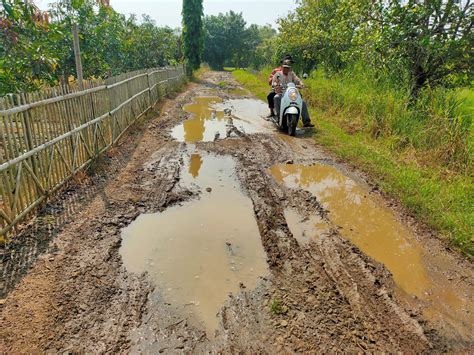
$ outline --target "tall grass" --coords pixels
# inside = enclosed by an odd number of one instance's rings
[[[322,70],[315,71],[306,82],[309,89],[305,99],[312,105],[338,114],[338,122],[348,133],[367,132],[374,138],[388,138],[392,148],[403,151],[422,165],[435,166],[442,166],[464,172],[472,172],[473,166],[473,112],[468,108],[469,102],[462,95],[469,97],[469,90],[461,91],[426,88],[415,101],[409,99],[409,90],[401,90],[392,85],[390,81],[380,77],[375,79],[375,73],[358,69],[328,78]]]

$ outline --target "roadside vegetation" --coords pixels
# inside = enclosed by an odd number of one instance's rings
[[[68,1],[57,1],[49,4],[49,11],[42,11],[30,1],[10,0],[2,0],[0,4],[0,96],[10,93],[33,91],[43,87],[66,83],[76,78],[76,73],[71,31],[73,22],[78,23],[84,78],[90,79],[107,77],[130,71],[174,64],[182,61],[181,35],[180,31],[165,27],[158,27],[150,17],[145,15],[139,20],[135,15],[127,16],[118,13],[105,1],[86,0]]]

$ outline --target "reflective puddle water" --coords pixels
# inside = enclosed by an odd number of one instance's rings
[[[464,296],[458,295],[443,284],[441,274],[437,275],[429,274],[422,258],[422,248],[413,238],[409,230],[395,218],[392,212],[384,206],[380,198],[369,194],[368,190],[360,186],[356,182],[340,173],[336,168],[329,166],[316,164],[310,166],[296,165],[277,165],[270,168],[271,173],[277,181],[293,188],[302,188],[314,194],[329,212],[329,219],[336,225],[342,227],[340,231],[343,236],[349,239],[364,252],[385,265],[393,275],[395,281],[400,288],[409,294],[414,295],[428,302],[432,306],[427,310],[427,314],[441,313],[449,317],[454,310],[472,309],[472,303]],[[315,225],[312,235],[321,235],[318,225],[319,221],[313,221]],[[290,228],[299,217],[291,216],[290,212]]]
[[[219,97],[196,97],[194,102],[183,107],[184,111],[194,114],[192,118],[173,128],[171,132],[172,137],[181,142],[194,143],[200,141],[213,141],[217,138],[223,138],[232,133],[236,129],[242,133],[249,134],[256,133],[262,130],[262,116],[260,116],[261,110],[261,101],[249,99],[230,100],[225,102]],[[230,109],[231,114],[227,116],[224,112],[225,109]]]
[[[127,270],[137,273],[148,272],[167,302],[193,314],[196,320],[203,324],[211,337],[219,319],[215,316],[231,292],[239,292],[239,282],[252,289],[257,285],[258,277],[267,274],[267,264],[252,206],[251,200],[242,193],[234,172],[236,163],[230,158],[195,153],[186,157],[187,161],[181,177],[181,184],[198,186],[202,192],[199,199],[185,203],[181,206],[169,208],[161,213],[140,215],[133,223],[122,231],[123,241],[120,251]]]
[[[296,210],[289,208],[284,210],[285,219],[287,223],[290,230],[295,238],[300,244],[304,245],[315,239],[320,238],[326,233],[330,233],[330,225],[319,216],[317,215],[311,216],[308,218],[302,218],[300,214]]]
[[[252,126],[253,131],[262,131],[266,127],[272,127],[267,121],[263,119],[268,114],[268,110],[267,106],[263,101],[254,99],[250,99],[231,99],[219,104],[214,105],[218,109],[223,110],[227,108],[231,109],[232,115],[238,119],[243,121]]]

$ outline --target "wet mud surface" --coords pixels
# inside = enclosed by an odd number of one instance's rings
[[[386,351],[390,352],[467,351],[473,347],[473,264],[445,247],[442,242],[408,216],[398,204],[386,197],[362,175],[318,148],[302,129],[293,137],[286,137],[261,117],[266,113],[265,104],[253,98],[226,73],[209,72],[173,99],[166,102],[157,115],[119,146],[98,181],[92,179],[76,188],[74,195],[79,202],[71,214],[60,210],[48,217],[51,223],[23,229],[21,237],[28,240],[47,234],[51,238],[24,278],[10,277],[11,290],[2,303],[1,352],[75,351],[94,352],[265,352]]]

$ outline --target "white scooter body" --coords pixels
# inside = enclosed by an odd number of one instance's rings
[[[291,136],[295,135],[296,126],[301,116],[302,109],[303,105],[303,100],[299,92],[299,91],[294,83],[289,83],[284,92],[282,96],[280,110],[280,117],[274,120],[278,127],[283,130],[288,132]]]
[[[282,97],[281,104],[279,122],[279,126],[283,126],[287,123],[283,121],[286,115],[291,114],[298,114],[298,119],[300,118],[303,105],[303,101],[298,89],[294,83],[289,83]],[[296,100],[291,100],[290,95],[292,91],[296,92],[297,96],[296,95]]]

